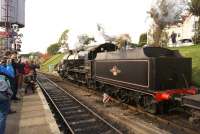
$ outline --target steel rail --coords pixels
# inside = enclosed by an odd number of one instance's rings
[[[93,119],[87,120],[83,120],[82,123],[87,123],[88,120],[89,124],[92,122],[96,122],[93,124],[97,124],[94,126],[98,126],[98,124],[101,124],[106,130],[104,131],[108,132],[108,130],[112,133],[122,134],[122,132],[115,127],[92,110],[88,107],[82,103],[80,101],[65,90],[60,87],[55,83],[43,75],[39,74],[41,75],[38,75],[38,79],[37,80],[38,84],[44,92],[53,105],[59,115],[62,119],[65,125],[66,126],[68,127],[68,131],[73,134],[76,134],[73,127],[74,123],[70,124],[70,121],[66,119],[71,117],[65,117],[65,113],[62,112],[62,110],[67,111],[65,110],[70,109],[70,106],[68,109],[66,104],[65,102],[65,107],[59,108],[59,107],[56,103],[57,100],[57,104],[60,100],[62,102],[61,105],[63,105],[63,103],[67,99],[68,101],[73,101],[76,103],[74,104],[79,104],[79,106],[75,106],[71,107],[71,109],[76,109],[80,106],[81,107],[83,112],[88,112],[84,115],[88,114],[90,116],[95,116],[91,118]],[[55,92],[50,93],[43,84],[43,82],[45,79],[47,83],[51,83],[51,84],[56,87],[54,88]],[[69,113],[73,114],[73,112],[75,113],[78,111],[76,110],[74,111],[69,111]],[[61,93],[62,97],[61,99],[59,95],[57,96],[56,95],[56,94]],[[81,122],[81,121],[82,120],[78,121]],[[66,98],[66,99],[62,99],[65,98]],[[81,111],[80,109],[79,112]],[[90,127],[92,126],[87,126]],[[51,88],[50,90],[52,90]],[[78,116],[77,114],[76,116]],[[93,129],[95,129],[94,127]],[[98,133],[97,131],[96,133]],[[102,131],[101,133],[103,133]],[[76,129],[77,131],[77,128]],[[81,131],[81,128],[80,129]]]
[[[59,115],[62,119],[62,120],[66,125],[67,126],[68,126],[69,131],[73,134],[74,134],[74,133],[67,121],[66,121],[64,117],[57,106],[56,105],[50,96],[42,85],[40,81],[39,83],[39,81],[37,78],[37,82],[40,87],[45,94],[51,102],[52,103],[54,108],[55,108]]]
[[[134,111],[137,111],[139,115],[140,114],[143,114],[155,120],[160,122],[161,123],[165,124],[165,125],[170,127],[170,126],[175,128],[179,130],[180,131],[190,134],[195,134],[199,133],[197,132],[196,131],[186,127],[181,126],[181,125],[169,120],[170,119],[167,119],[163,117],[157,116],[159,115],[154,115],[144,111],[145,110],[142,110],[131,105],[123,103],[122,103],[118,100],[113,98],[111,99],[117,103],[119,103],[124,106]],[[78,88],[81,88],[75,84],[72,83],[68,81],[70,85]],[[88,90],[93,91],[95,90],[91,90],[90,89]],[[83,88],[85,88],[84,86]]]

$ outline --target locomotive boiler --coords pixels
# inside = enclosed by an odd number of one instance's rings
[[[142,107],[149,112],[154,113],[167,111],[172,108],[177,107],[177,105],[180,105],[180,97],[187,95],[193,95],[197,93],[196,89],[191,87],[192,62],[192,58],[186,58],[182,57],[178,51],[170,50],[165,48],[153,47],[133,48],[127,49],[123,48],[121,49],[117,49],[116,45],[111,43],[107,43],[94,46],[88,46],[82,50],[80,50],[77,52],[69,55],[67,59],[64,62],[63,68],[61,72],[63,78],[68,79],[75,82],[80,84],[84,84],[91,88],[105,92],[114,97],[122,101],[129,103],[133,103],[138,106]]]
[[[91,74],[93,75],[93,66],[92,64],[97,55],[97,53],[114,51],[118,48],[113,44],[109,43],[104,43],[106,44],[97,45],[85,46],[85,47],[78,50],[75,50],[75,52],[70,51],[65,57],[61,66],[58,71],[61,76],[62,77],[78,83],[81,84],[88,84],[88,81],[92,79],[93,81]]]

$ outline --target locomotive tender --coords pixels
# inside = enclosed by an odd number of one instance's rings
[[[187,95],[193,95],[197,94],[197,89],[192,87],[191,86],[192,64],[192,58],[185,58],[180,55],[178,51],[169,50],[165,48],[153,47],[134,48],[128,49],[123,48],[121,49],[117,49],[116,45],[111,43],[102,44],[93,46],[86,46],[84,49],[74,53],[70,52],[65,58],[63,63],[58,71],[61,77],[67,79],[71,80],[80,84],[86,84],[88,87],[105,92],[112,96],[121,100],[129,103],[133,103],[139,106],[152,113],[163,112],[172,108],[180,104],[180,97]]]

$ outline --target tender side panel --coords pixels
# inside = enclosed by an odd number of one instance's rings
[[[156,85],[155,89],[157,90],[174,89],[180,88],[184,88],[191,85],[192,64],[190,58],[169,58],[163,57],[165,58],[156,58],[156,67],[154,68],[156,72]]]
[[[150,65],[149,60],[100,60],[95,62],[96,74],[96,80],[112,84],[130,88],[138,87],[146,88],[144,89],[149,88],[150,72]]]

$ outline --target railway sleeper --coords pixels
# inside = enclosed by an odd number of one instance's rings
[[[189,122],[193,124],[194,125],[200,126],[200,111],[196,110],[191,110],[192,115],[193,116],[189,117]]]

